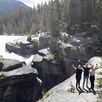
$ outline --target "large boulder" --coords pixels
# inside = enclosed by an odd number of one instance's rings
[[[0,102],[36,102],[40,97],[41,99],[41,92],[42,94],[41,87],[41,82],[39,82],[39,79],[37,77],[37,72],[33,67],[33,69],[27,66],[25,66],[23,67],[12,71],[6,72],[0,72]]]
[[[49,47],[54,56],[54,60],[55,58],[57,62],[63,70],[62,70],[67,76],[71,76],[74,72],[74,69],[72,68],[72,64],[77,62],[80,59],[82,63],[86,63],[90,58],[97,55],[98,57],[98,55],[102,55],[101,51],[102,51],[101,45],[98,40],[98,36],[97,38],[96,35],[94,35],[91,37],[85,37],[86,33],[82,32],[84,33],[79,33],[74,35],[70,37],[69,37],[68,41],[64,42],[65,41],[60,39],[61,38],[55,38],[57,37],[50,38],[49,42],[48,40]],[[62,35],[65,36],[67,35]],[[64,39],[64,37],[62,38]]]
[[[17,60],[5,59],[1,59],[0,62],[1,64],[0,65],[2,64],[2,67],[0,66],[2,72],[3,71],[9,71],[19,68],[23,66],[24,63],[25,65],[25,62],[21,62]]]
[[[25,57],[27,57],[35,53],[37,53],[38,49],[39,51],[37,44],[36,46],[35,42],[30,42],[26,40],[28,39],[23,38],[25,39],[21,38],[23,39],[19,39],[16,41],[6,43],[6,50],[9,52],[13,52],[17,54],[21,55]]]
[[[49,46],[52,52],[58,56],[61,56],[66,57],[72,59],[79,59],[88,60],[90,57],[88,53],[86,52],[86,48],[80,44],[76,44],[76,45],[72,43],[72,41],[68,43],[64,43],[64,42],[57,38],[53,38],[49,40]],[[77,42],[73,41],[73,42],[77,43],[78,40],[75,41]]]

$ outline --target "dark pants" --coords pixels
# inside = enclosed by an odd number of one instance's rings
[[[94,89],[94,86],[95,76],[90,76],[91,88],[92,89]]]
[[[82,89],[81,90],[80,85],[81,75],[80,77],[76,77],[76,87],[77,91],[81,91]]]

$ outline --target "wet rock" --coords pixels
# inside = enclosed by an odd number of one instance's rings
[[[48,36],[42,36],[39,38],[40,46],[39,44],[39,49],[43,49],[48,47],[48,44],[49,40],[51,37],[47,35]]]
[[[14,52],[15,53],[26,57],[31,55],[35,53],[37,53],[38,49],[38,46],[33,45],[33,43],[32,42],[28,42],[25,38],[25,40],[20,39],[20,42],[18,39],[15,44],[15,42],[10,43],[6,43],[6,50],[9,52]]]
[[[60,66],[45,59],[44,59],[40,62],[33,62],[33,63],[32,67],[36,67],[37,71],[38,69],[39,77],[42,79],[43,83],[43,89],[47,91],[51,88],[58,84],[66,79],[66,77],[61,71],[61,70]]]
[[[62,57],[66,57],[72,59],[81,59],[88,60],[90,58],[88,52],[87,54],[86,50],[84,46],[76,45],[74,45],[69,42],[70,43],[65,43],[60,40],[57,38],[52,38],[51,40],[50,38],[49,45],[49,46],[52,52],[59,57],[62,56]]]
[[[12,71],[6,72],[1,72],[0,75],[0,102],[36,102],[40,97],[41,99],[41,84],[38,79],[37,76],[37,71],[34,69],[30,68],[26,66]]]
[[[3,71],[9,71],[19,68],[23,66],[24,62],[21,62],[17,60],[5,59],[1,59],[0,62],[3,64],[1,68],[0,66],[2,72]]]
[[[51,49],[48,48],[44,49],[43,49],[39,51],[41,53],[45,55],[45,56],[42,57],[42,60],[37,60],[37,56],[35,60],[34,58],[33,61],[32,67],[36,68],[38,70],[39,76],[42,80],[43,82],[43,87],[44,91],[47,91],[54,86],[58,84],[66,79],[66,77],[62,71],[62,69],[59,64],[58,64],[54,61],[54,57],[53,56],[50,52],[49,50]]]

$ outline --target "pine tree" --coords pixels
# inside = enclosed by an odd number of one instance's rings
[[[31,34],[35,34],[36,32],[36,28],[35,23],[32,23],[31,29],[30,32]]]
[[[60,17],[58,16],[60,16],[59,13],[59,0],[54,0],[56,1],[51,0],[50,7],[50,15],[49,19],[50,23],[49,21],[50,28],[50,32],[53,37],[58,37],[60,35],[59,22]]]

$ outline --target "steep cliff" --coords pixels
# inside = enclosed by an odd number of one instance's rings
[[[102,63],[102,59],[98,57],[94,57],[88,61],[94,65],[96,65],[96,62],[99,66],[99,67],[96,73],[96,75],[95,88],[96,92],[84,92],[80,94],[78,93],[75,87],[76,86],[75,81],[75,75],[72,76],[68,79],[56,86],[47,92],[42,99],[37,102],[96,102],[97,100],[101,100],[98,102],[101,102],[102,100],[100,99],[99,99],[98,95],[98,91],[102,90],[100,89],[98,89],[97,84],[98,86],[97,79],[102,76],[98,76],[100,75],[97,73],[102,72],[102,68],[100,68],[100,66]],[[83,83],[83,78],[82,76],[81,83],[81,88]],[[90,83],[89,81],[89,85],[90,87]]]
[[[41,90],[41,83],[40,83],[38,78],[37,77],[37,72],[33,67],[33,69],[29,67],[25,66],[24,66],[20,68],[18,68],[18,69],[6,72],[0,72],[0,102],[35,102],[40,98],[41,98],[42,91]]]

